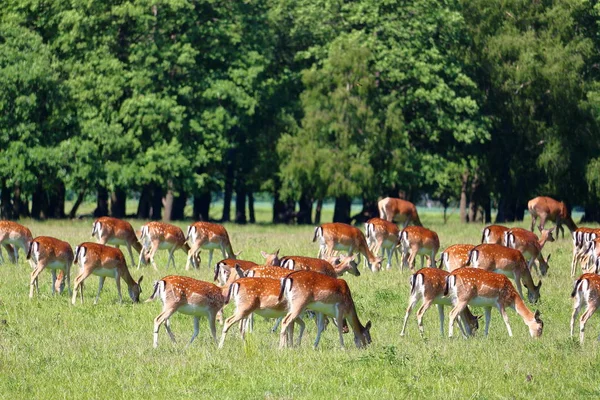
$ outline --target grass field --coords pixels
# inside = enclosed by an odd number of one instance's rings
[[[361,321],[372,320],[373,344],[364,350],[355,349],[351,334],[346,335],[347,350],[339,350],[336,330],[331,327],[324,332],[318,351],[312,349],[316,328],[309,320],[302,347],[278,351],[278,335],[269,332],[272,323],[257,317],[254,333],[242,342],[236,329],[232,329],[222,350],[218,350],[210,338],[206,321],[202,319],[200,334],[192,346],[187,346],[192,330],[192,318],[178,314],[172,318],[172,328],[179,342],[172,344],[162,329],[157,350],[152,348],[152,324],[161,309],[160,301],[133,305],[124,290],[125,301],[119,305],[114,281],[107,279],[99,304],[93,305],[98,277],[87,279],[84,304],[71,305],[67,295],[51,297],[50,292],[50,274],[44,271],[40,280],[41,296],[28,299],[29,267],[22,256],[19,266],[8,264],[0,266],[0,398],[209,398],[285,399],[308,398],[562,398],[600,396],[599,346],[596,338],[600,332],[600,318],[594,317],[588,324],[586,342],[583,346],[568,336],[572,302],[569,296],[573,282],[570,275],[571,240],[566,239],[548,244],[544,254],[552,253],[549,275],[545,278],[538,307],[545,325],[543,337],[539,340],[530,339],[526,326],[514,311],[508,311],[514,337],[509,338],[498,311],[493,311],[489,338],[482,331],[473,339],[440,337],[437,310],[433,307],[425,317],[426,338],[419,337],[414,314],[411,318],[407,336],[402,338],[399,334],[408,298],[408,273],[395,269],[375,274],[366,271],[359,277],[347,276]],[[311,242],[313,228],[292,226],[245,226],[227,225],[235,251],[243,250],[242,258],[261,261],[260,251],[281,250],[281,254],[316,255],[318,246]],[[23,221],[35,235],[52,235],[68,241],[73,245],[90,240],[92,220],[43,222]],[[425,225],[439,232],[443,248],[456,243],[479,243],[482,225],[441,224],[441,215],[426,212],[422,218]],[[165,270],[166,253],[158,252],[159,273],[147,268],[132,271],[134,278],[144,275],[142,301],[150,295],[152,281],[174,272]],[[176,254],[177,272],[210,281],[213,269],[207,269],[205,257],[200,271],[184,272],[185,254]],[[135,229],[140,227],[143,221],[131,221]],[[224,313],[231,316],[232,305]]]

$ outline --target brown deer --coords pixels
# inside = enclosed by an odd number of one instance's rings
[[[378,207],[380,215],[380,218],[392,222],[397,217],[398,222],[402,223],[405,229],[411,222],[417,226],[423,226],[418,215],[417,210],[414,204],[405,200],[397,198],[386,197],[378,202]]]
[[[563,239],[564,237],[564,229],[562,226],[563,222],[567,226],[572,234],[577,228],[570,215],[564,202],[560,202],[549,197],[544,197],[540,196],[533,199],[528,202],[528,209],[532,218],[531,225],[531,231],[534,231],[534,226],[538,216],[540,219],[539,230],[542,231],[547,220],[555,222],[557,229],[557,237],[561,230]]]

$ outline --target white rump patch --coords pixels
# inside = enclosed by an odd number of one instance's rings
[[[283,268],[291,270],[294,270],[295,266],[295,264],[294,260],[290,259],[289,259],[285,261],[282,266]]]

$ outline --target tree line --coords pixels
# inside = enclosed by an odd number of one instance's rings
[[[415,201],[426,195],[446,206],[460,202],[462,221],[492,220],[491,208],[498,208],[497,222],[522,219],[528,198],[545,194],[585,208],[584,220],[600,222],[600,66],[599,4],[581,1],[469,0],[363,0],[351,1],[310,0],[186,1],[109,0],[105,1],[9,0],[0,10],[0,218],[73,218],[84,198],[94,195],[98,204],[94,214],[170,220],[184,219],[184,204],[193,201],[193,220],[207,220],[213,193],[223,193],[223,221],[229,221],[235,196],[235,222],[254,222],[254,194],[272,194],[274,222],[312,223],[312,208],[318,223],[324,199],[335,198],[334,221],[349,221],[351,199],[363,199],[363,217],[375,214],[377,198],[390,195]],[[139,197],[138,210],[126,210],[126,198]],[[73,206],[65,210],[65,197],[74,196]]]

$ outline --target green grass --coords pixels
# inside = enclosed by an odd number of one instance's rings
[[[118,304],[114,281],[107,279],[99,304],[93,305],[98,278],[92,277],[87,280],[84,304],[71,305],[67,295],[51,297],[50,292],[50,273],[44,272],[40,279],[41,296],[28,299],[29,267],[22,258],[18,266],[7,264],[0,266],[0,398],[209,398],[340,398],[564,398],[600,395],[599,345],[595,339],[600,331],[599,317],[588,322],[586,342],[583,346],[568,336],[572,302],[569,296],[573,281],[570,276],[571,240],[565,239],[549,244],[544,254],[552,253],[550,273],[545,279],[538,308],[546,325],[541,340],[530,339],[526,326],[515,312],[508,311],[514,336],[510,339],[497,310],[493,311],[489,338],[480,333],[473,339],[440,337],[437,310],[433,307],[425,317],[426,338],[419,337],[414,314],[411,318],[406,338],[399,335],[408,297],[408,273],[396,269],[375,274],[365,271],[361,277],[347,276],[362,322],[372,321],[373,344],[364,350],[355,349],[351,334],[346,335],[347,350],[339,350],[336,331],[331,327],[324,333],[318,350],[311,349],[316,328],[309,320],[302,347],[278,351],[278,335],[270,333],[271,322],[256,317],[255,331],[242,342],[236,329],[232,329],[221,351],[210,341],[206,320],[201,321],[200,334],[192,346],[186,346],[192,332],[192,318],[177,314],[172,318],[172,328],[179,342],[172,344],[163,329],[160,333],[158,350],[152,348],[152,324],[161,309],[160,301],[132,305],[124,289],[125,302]],[[242,250],[244,259],[261,261],[260,251],[280,248],[282,254],[316,255],[318,246],[311,242],[313,227],[281,226],[245,226],[227,225],[235,251]],[[77,221],[25,222],[35,235],[53,235],[76,244],[90,239],[92,220]],[[460,242],[478,243],[482,225],[442,224],[440,215],[429,213],[422,218],[424,223],[439,233],[443,247]],[[151,282],[174,271],[165,271],[166,253],[160,252],[156,259],[161,269],[156,273],[150,268],[132,272],[134,278],[144,275],[142,300],[150,296]],[[200,271],[184,272],[185,255],[180,251],[176,256],[177,272],[210,281],[213,272],[204,263]],[[233,306],[227,306],[225,314],[231,316]],[[132,221],[135,229],[143,222]]]

